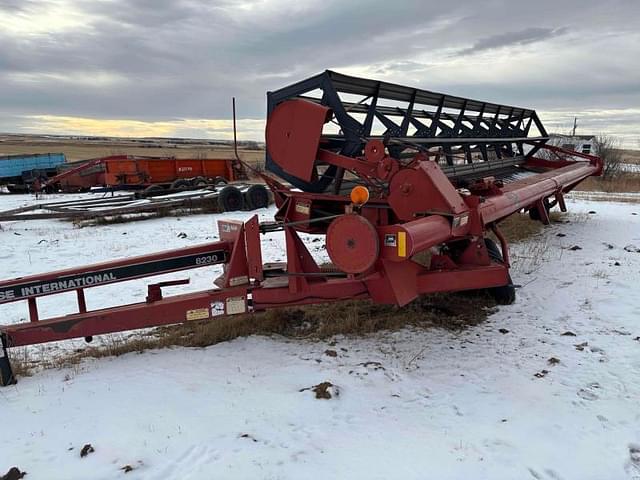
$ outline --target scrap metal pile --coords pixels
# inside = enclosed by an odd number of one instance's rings
[[[516,297],[509,273],[508,246],[498,226],[509,215],[526,209],[532,218],[549,223],[548,209],[556,204],[565,212],[564,195],[588,176],[602,173],[601,159],[545,145],[549,137],[534,110],[479,101],[325,71],[319,75],[268,94],[267,149],[266,169],[280,178],[264,175],[278,206],[275,222],[259,223],[256,215],[246,223],[229,220],[218,220],[220,242],[0,282],[0,304],[26,299],[31,321],[0,326],[4,356],[0,360],[3,385],[14,382],[7,350],[13,347],[189,321],[214,320],[217,315],[243,314],[273,308],[350,299],[369,299],[378,303],[405,305],[421,294],[489,288],[500,303],[512,303]],[[85,291],[94,286],[223,263],[223,274],[215,280],[216,289],[165,297],[161,289],[176,282],[149,284],[147,298],[139,303],[91,311],[86,310]],[[36,298],[70,291],[77,292],[78,313],[56,318],[40,318]],[[281,230],[286,238],[287,262],[262,264],[260,234]],[[319,266],[301,240],[299,232],[324,235],[331,263],[330,269]],[[486,237],[491,230],[499,240],[499,247]]]

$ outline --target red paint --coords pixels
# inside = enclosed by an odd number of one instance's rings
[[[332,222],[327,231],[326,240],[327,251],[333,263],[342,271],[353,274],[366,272],[372,268],[378,258],[380,250],[380,243],[378,237],[378,233],[373,225],[366,219],[360,215],[354,214],[349,214],[338,217]]]
[[[330,111],[327,107],[303,100],[291,100],[281,104],[270,114],[266,127],[266,140],[268,152],[276,163],[286,171],[300,178],[308,181],[312,179],[316,157],[323,127],[330,115]]]

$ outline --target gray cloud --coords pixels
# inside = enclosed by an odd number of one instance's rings
[[[631,28],[640,21],[640,12],[634,0],[568,1],[541,0],[537,2],[496,0],[488,2],[463,1],[451,2],[412,0],[401,2],[374,0],[295,2],[264,0],[100,0],[39,1],[36,5],[28,1],[2,0],[0,20],[22,19],[35,26],[36,32],[4,28],[0,32],[0,113],[5,118],[25,118],[30,115],[56,115],[158,121],[186,118],[230,118],[230,97],[236,95],[242,118],[264,118],[265,93],[328,68],[371,75],[401,83],[473,97],[543,109],[601,109],[626,108],[640,105],[640,67],[633,59],[640,58],[640,34]],[[59,28],[44,15],[48,8],[58,8],[60,16],[79,22]],[[25,128],[23,122],[16,121],[15,129]],[[12,129],[5,119],[2,129]]]
[[[13,14],[27,11],[31,9],[35,6],[36,1],[24,0],[4,0],[0,5],[0,11],[8,12]]]
[[[472,47],[459,51],[459,55],[466,55],[487,50],[512,46],[524,45],[553,38],[559,35],[566,33],[568,29],[565,27],[556,28],[530,27],[525,29],[517,31],[503,33],[479,39]]]

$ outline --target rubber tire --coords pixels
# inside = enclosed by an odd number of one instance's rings
[[[497,303],[501,305],[509,305],[514,303],[516,298],[516,292],[510,275],[508,275],[509,283],[504,286],[488,288],[487,290]],[[495,262],[504,263],[501,251],[494,241],[488,238],[485,238],[485,244],[490,258]]]
[[[191,186],[189,181],[185,179],[177,179],[172,182],[170,186],[170,189],[174,190],[183,189],[187,188]]]
[[[208,186],[208,182],[207,181],[204,177],[200,176],[196,177],[190,182],[192,186],[196,187],[200,187],[202,188]]]
[[[226,185],[228,184],[228,180],[225,178],[221,176],[216,176],[213,180],[214,185],[218,186],[221,185]]]
[[[251,210],[268,207],[269,203],[269,195],[267,189],[263,185],[259,185],[251,185],[245,193],[245,202],[249,210]]]
[[[144,196],[152,196],[156,194],[158,194],[165,191],[165,188],[161,185],[157,184],[153,184],[143,189]]]
[[[242,210],[244,209],[244,196],[240,190],[234,186],[228,185],[221,189],[217,199],[219,208],[222,212],[226,212]]]
[[[531,220],[533,220],[537,221],[541,220],[538,210],[536,206],[533,206],[535,207],[529,209],[528,213]],[[543,201],[544,206],[548,214],[551,208],[549,200],[545,198]]]

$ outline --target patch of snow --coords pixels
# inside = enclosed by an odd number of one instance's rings
[[[624,172],[635,173],[640,173],[640,164],[630,163],[624,163],[620,164],[620,170]]]
[[[359,479],[420,478],[638,478],[640,474],[640,323],[640,255],[623,250],[626,245],[640,245],[638,205],[587,201],[569,197],[569,224],[554,224],[529,241],[512,247],[514,282],[521,285],[515,305],[502,307],[483,324],[455,333],[439,329],[406,329],[354,338],[335,338],[337,356],[326,355],[327,342],[257,337],[243,338],[202,349],[176,348],[87,361],[74,368],[42,371],[0,391],[0,475],[14,465],[28,472],[28,479],[111,479],[123,474],[121,467],[131,466],[127,479],[305,478],[321,476]],[[217,240],[216,215],[197,215],[77,229],[68,223],[54,220],[3,224],[1,257],[4,278]],[[149,279],[88,290],[87,295],[90,309],[141,299]],[[191,286],[170,288],[169,293],[209,288],[220,267],[210,267],[161,277],[165,279],[191,277]],[[265,261],[284,260],[284,239],[275,234],[262,237]],[[73,298],[61,300],[56,296],[42,300],[42,311],[57,315],[73,308]],[[321,400],[305,388],[331,381],[339,395]],[[25,316],[27,306],[2,305],[3,319],[14,322]],[[304,239],[315,256],[325,255],[319,243]],[[80,448],[89,442],[96,451],[80,459]],[[272,219],[273,208],[258,212],[261,219]],[[237,213],[225,216],[247,220],[253,213]]]

